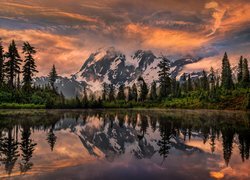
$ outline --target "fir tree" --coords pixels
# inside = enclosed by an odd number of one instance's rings
[[[107,97],[106,99],[108,88],[108,87],[107,83],[103,83],[102,97],[102,100],[105,101],[106,101]]]
[[[222,62],[222,69],[221,84],[224,89],[232,89],[233,87],[232,72],[229,61],[228,57],[226,52],[225,52]]]
[[[138,97],[138,92],[136,84],[134,83],[132,86],[132,99],[136,101],[137,101]]]
[[[8,85],[13,88],[14,88],[14,81],[17,76],[21,71],[20,70],[20,66],[22,61],[19,54],[14,40],[13,40],[11,44],[9,46],[8,52],[6,53],[7,61],[5,63],[5,68],[6,76],[8,79]]]
[[[109,87],[109,93],[108,98],[109,96],[109,101],[114,101],[115,99],[115,89],[113,85],[114,84],[110,84]]]
[[[47,141],[50,147],[51,151],[53,151],[56,143],[57,137],[54,133],[54,129],[53,131],[54,127],[53,125],[51,129],[50,129],[48,134],[47,135]]]
[[[22,152],[21,157],[22,155],[22,159],[20,165],[20,171],[22,172],[26,172],[32,168],[33,164],[34,163],[30,162],[31,158],[32,158],[33,152],[35,149],[35,147],[37,144],[33,142],[34,141],[30,138],[31,134],[30,128],[25,126],[24,128],[23,126],[23,130],[21,134],[22,135],[21,139],[20,148]]]
[[[249,80],[249,75],[248,60],[246,59],[243,60],[242,76],[242,81],[244,86],[246,87],[248,85],[250,78]]]
[[[140,77],[139,76],[138,81],[142,82],[140,84],[140,98],[139,96],[140,101],[145,101],[147,97],[148,93],[148,88],[146,83],[142,77]]]
[[[158,65],[159,69],[160,69],[158,73],[160,86],[160,97],[164,98],[168,96],[171,92],[170,93],[171,89],[171,85],[170,72],[170,59],[169,61],[166,57],[162,57],[162,59]]]
[[[121,85],[120,85],[118,89],[117,100],[125,100],[124,86],[123,84]]]
[[[156,100],[157,98],[157,92],[155,91],[157,91],[156,87],[156,83],[154,80],[153,83],[151,85],[150,96],[150,100]]]
[[[49,81],[52,88],[55,89],[54,84],[56,80],[58,77],[57,72],[55,66],[56,65],[53,65],[51,70],[49,74]]]
[[[1,38],[0,41],[0,86],[2,86],[4,81],[4,47],[3,49]]]
[[[128,91],[127,96],[128,94],[127,99],[128,101],[132,101],[133,99],[133,95],[131,87],[128,87]]]
[[[239,84],[240,83],[242,82],[243,74],[243,57],[241,55],[238,65],[237,74],[237,78]]]
[[[13,137],[12,132],[12,128],[8,128],[8,132],[6,137],[2,138],[1,137],[0,152],[1,156],[0,160],[5,167],[6,172],[7,172],[10,176],[17,160],[19,155],[18,150],[18,143]]]
[[[207,74],[203,69],[201,81],[202,82],[202,86],[203,90],[208,91],[209,89],[209,84]]]
[[[192,83],[191,75],[189,73],[187,83],[187,87],[188,91],[192,91],[193,90]]]
[[[23,52],[25,55],[25,59],[24,61],[25,63],[23,67],[23,78],[24,88],[27,90],[31,88],[32,80],[35,72],[36,73],[37,73],[35,61],[34,57],[33,57],[36,53],[36,52],[35,48],[31,46],[28,42],[25,42],[23,46]]]

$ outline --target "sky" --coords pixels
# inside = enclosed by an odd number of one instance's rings
[[[21,46],[24,41],[29,41],[38,51],[36,57],[39,73],[38,75],[47,75],[52,65],[55,64],[60,75],[67,76],[77,72],[90,53],[94,52],[100,48],[113,47],[128,55],[139,49],[148,50],[158,53],[163,53],[170,56],[177,57],[188,55],[198,56],[210,59],[209,64],[207,60],[201,66],[207,66],[213,61],[220,61],[219,56],[226,51],[235,59],[240,55],[249,57],[250,47],[250,0],[177,0],[70,0],[0,0],[0,37],[7,48],[11,40],[15,39],[21,53]]]

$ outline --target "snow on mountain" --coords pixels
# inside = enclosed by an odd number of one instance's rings
[[[146,82],[146,83],[151,84],[154,80],[158,80],[158,72],[159,70],[158,65],[163,55],[155,55],[152,51],[148,50],[139,50],[135,51],[132,55],[126,55],[112,47],[106,48],[99,49],[94,53],[93,53],[84,61],[83,65],[77,73],[73,74],[71,78],[66,78],[60,77],[58,82],[56,82],[56,87],[66,95],[66,97],[74,97],[75,95],[80,93],[85,85],[91,92],[96,93],[100,92],[102,89],[103,83],[111,84],[111,83],[117,87],[121,84],[125,84],[127,86],[132,86],[132,84],[136,82],[139,76],[142,76]],[[177,77],[186,65],[195,63],[201,60],[201,58],[195,58],[188,56],[181,59],[171,60],[171,77]],[[42,77],[40,78],[36,78],[35,83],[37,85],[41,85],[48,84],[48,79]]]

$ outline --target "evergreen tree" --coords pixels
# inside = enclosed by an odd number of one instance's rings
[[[122,85],[124,84],[120,85],[118,89],[117,100],[125,100],[125,94],[124,89],[124,85]]]
[[[8,79],[8,85],[13,88],[14,88],[14,81],[17,76],[21,71],[20,70],[20,66],[22,61],[18,52],[15,41],[13,40],[11,44],[9,46],[8,52],[6,53],[7,61],[5,63],[5,68],[6,76]]]
[[[8,128],[8,132],[6,137],[2,138],[1,139],[0,150],[0,154],[2,154],[2,156],[0,159],[0,160],[5,167],[6,172],[7,172],[10,176],[17,160],[19,155],[18,150],[18,144],[13,137],[12,132],[12,128]]]
[[[167,157],[169,153],[169,151],[171,148],[171,144],[170,140],[171,134],[171,125],[165,120],[167,119],[161,119],[159,122],[159,128],[161,139],[162,140],[159,140],[157,144],[159,147],[159,151],[158,151],[161,157],[162,155],[163,159],[162,164]]]
[[[28,90],[31,88],[32,80],[34,73],[37,73],[35,61],[34,57],[33,57],[36,53],[36,52],[35,48],[31,46],[28,42],[25,42],[23,46],[23,52],[25,55],[25,59],[24,61],[25,63],[23,67],[23,79],[24,87],[27,91]]]
[[[239,84],[240,83],[242,82],[243,74],[243,56],[241,56],[238,64],[237,74],[237,78]]]
[[[21,140],[21,144],[20,142],[21,147],[20,148],[22,152],[21,157],[22,155],[22,159],[20,165],[20,171],[22,172],[26,172],[32,168],[33,164],[34,163],[30,162],[31,158],[32,158],[33,152],[35,149],[35,147],[37,144],[33,142],[33,140],[29,137],[31,136],[31,132],[29,127],[25,126],[24,128],[23,126],[23,130],[21,134],[22,135]]]
[[[176,77],[172,79],[171,83],[172,91],[171,89],[173,97],[177,97],[177,90],[178,92],[177,88],[177,84]]]
[[[51,151],[53,151],[56,143],[57,137],[54,133],[54,124],[47,135],[47,141],[50,147]]]
[[[4,81],[4,47],[3,49],[1,38],[0,41],[0,86],[2,86]]]
[[[160,97],[164,98],[168,96],[171,92],[170,93],[171,89],[171,85],[170,72],[170,60],[169,60],[165,57],[163,55],[162,59],[158,65],[159,69],[160,69],[158,73],[160,86]]]
[[[109,96],[109,101],[114,101],[115,99],[115,88],[112,83],[111,85],[110,83],[109,88],[109,93],[108,98]]]
[[[246,59],[243,60],[242,76],[242,81],[244,86],[246,87],[248,85],[250,78],[249,80],[249,75],[248,60]]]
[[[216,80],[215,73],[213,67],[211,67],[210,70],[210,80],[209,78],[211,85],[211,89],[214,89],[215,87]]]
[[[187,83],[187,87],[188,91],[192,91],[193,90],[192,83],[191,75],[189,73]]]
[[[209,89],[209,83],[207,75],[207,74],[203,69],[201,81],[203,90],[208,91]]]
[[[83,92],[83,102],[82,102],[84,107],[86,108],[88,105],[88,97],[86,87],[84,87]]]
[[[128,87],[128,94],[126,95],[128,95],[127,99],[128,101],[132,101],[133,99],[133,95],[131,87]]]
[[[154,80],[151,86],[150,95],[150,100],[156,100],[157,98],[157,92],[155,91],[157,91],[156,87],[156,83]]]
[[[146,83],[142,77],[140,77],[139,76],[138,81],[140,81],[140,98],[139,96],[140,101],[145,101],[147,97],[148,93],[148,88]]]
[[[49,81],[52,88],[55,89],[54,84],[55,82],[58,77],[58,75],[56,70],[55,65],[53,65],[51,70],[49,74]]]
[[[108,87],[107,83],[103,83],[102,97],[102,100],[105,101],[106,101],[107,97],[106,99],[107,95]]]
[[[228,57],[226,52],[225,52],[222,62],[222,69],[221,84],[224,89],[232,89],[233,87],[232,72],[229,61]]]
[[[138,92],[136,84],[134,83],[132,86],[132,99],[136,101],[137,101],[138,97]]]

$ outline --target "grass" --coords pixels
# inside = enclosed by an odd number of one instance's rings
[[[0,109],[44,109],[46,108],[45,105],[33,104],[26,104],[10,103],[1,103],[0,105]]]

